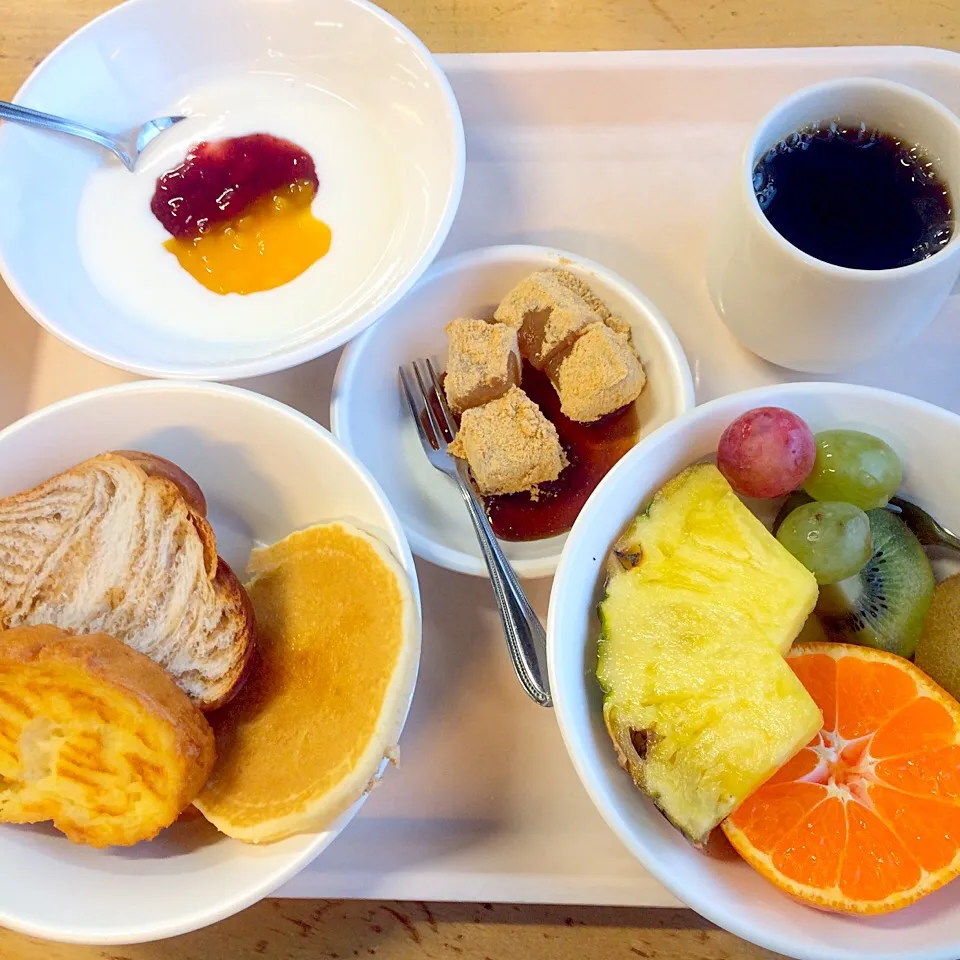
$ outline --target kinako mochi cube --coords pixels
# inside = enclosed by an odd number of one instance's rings
[[[562,412],[572,420],[583,422],[594,421],[634,401],[640,394],[646,382],[644,371],[627,336],[614,330],[600,322],[592,325],[577,338],[570,348],[550,362],[548,374],[560,398]]]
[[[464,412],[458,434],[449,446],[449,453],[467,461],[481,493],[494,495],[533,490],[540,484],[557,479],[567,463],[556,429],[522,390],[514,386],[501,398]]]
[[[558,271],[548,270],[534,273],[523,280],[508,293],[495,312],[495,319],[517,330],[520,352],[536,369],[543,369],[552,356],[572,343],[577,336],[590,325],[601,319],[584,298],[558,279]]]
[[[571,272],[566,270],[554,270],[557,281],[583,299],[604,323],[612,329],[629,337],[631,332],[629,324],[621,318],[613,315],[607,306],[593,291],[588,284]]]
[[[449,339],[444,389],[449,405],[457,415],[471,408],[479,406],[504,395],[510,388],[520,383],[521,367],[516,331],[508,325],[473,319],[457,319],[448,324],[445,329]]]

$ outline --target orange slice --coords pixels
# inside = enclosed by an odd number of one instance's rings
[[[944,885],[960,873],[960,705],[909,661],[879,650],[837,643],[801,643],[788,652],[788,662],[823,713],[825,724],[817,736],[735,811],[722,825],[726,836],[744,859],[787,894],[817,907],[846,913],[878,914],[900,909]]]

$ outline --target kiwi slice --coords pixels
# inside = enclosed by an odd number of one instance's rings
[[[870,521],[873,553],[859,574],[831,586],[821,587],[816,611],[830,640],[870,646],[908,657],[914,653],[933,594],[935,583],[932,569],[921,544],[899,517],[881,507],[867,512]]]

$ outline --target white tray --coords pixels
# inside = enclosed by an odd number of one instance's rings
[[[700,401],[748,386],[799,377],[747,355],[731,338],[711,308],[702,278],[705,233],[719,189],[751,124],[777,99],[807,83],[842,75],[876,75],[914,84],[960,112],[960,55],[926,49],[892,47],[800,50],[504,55],[455,55],[441,58],[460,101],[467,133],[468,165],[463,202],[444,254],[493,243],[522,242],[559,246],[599,261],[636,283],[659,305],[687,349]],[[353,824],[315,864],[281,890],[287,896],[616,904],[666,906],[678,902],[634,863],[595,812],[569,764],[552,715],[528,702],[511,672],[487,582],[419,564],[425,622],[420,684],[401,746],[402,768],[390,772]],[[40,331],[0,287],[0,425],[63,396],[132,378],[81,356]],[[892,388],[960,411],[960,297],[955,297],[918,343],[846,377],[857,382]],[[334,354],[289,372],[244,382],[327,423],[330,386],[338,357]],[[550,583],[529,583],[533,604],[545,617]]]

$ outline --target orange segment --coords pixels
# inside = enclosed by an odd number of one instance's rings
[[[796,882],[819,888],[831,888],[837,883],[846,839],[845,811],[843,802],[835,797],[829,797],[811,812],[810,816],[798,822],[790,832],[779,843],[771,858],[773,866],[780,874]]]
[[[905,794],[883,784],[875,784],[870,789],[870,797],[878,814],[911,851],[925,871],[936,871],[948,866],[955,857],[960,846],[960,807],[934,799]]]
[[[836,662],[833,658],[823,655],[813,655],[793,661],[791,667],[824,715],[824,728],[834,729],[836,722],[836,691],[837,677]]]
[[[903,706],[917,697],[917,687],[911,676],[890,663],[865,660],[855,657],[844,657],[837,661],[837,702],[839,706],[836,729],[840,736],[848,740],[873,733],[884,722]]]
[[[955,721],[949,710],[942,704],[929,697],[921,697],[914,700],[898,711],[876,731],[871,741],[870,750],[872,756],[877,759],[898,756],[951,743],[955,738]]]
[[[860,803],[845,803],[848,832],[845,845],[843,867],[839,881],[839,891],[850,903],[879,904],[892,895],[900,894],[915,887],[921,879],[921,870],[904,845],[881,819]]]
[[[818,780],[816,775],[821,763],[818,753],[812,747],[820,744],[820,738],[819,733],[810,746],[804,748],[775,773],[766,783],[771,784],[811,779]]]
[[[738,827],[749,834],[754,845],[760,851],[771,852],[789,830],[801,821],[809,817],[814,809],[827,798],[827,789],[820,784],[791,783],[778,785],[770,785],[756,792],[739,807],[736,814]]]
[[[787,660],[824,715],[824,725],[815,741],[789,761],[726,820],[722,828],[732,844],[749,863],[788,894],[812,905],[848,913],[877,914],[902,908],[960,875],[960,705],[912,664],[889,653],[840,643],[795,644]]]
[[[945,747],[923,750],[918,753],[882,760],[876,765],[875,772],[878,778],[896,789],[906,793],[929,796],[960,803],[960,745],[952,744]]]

